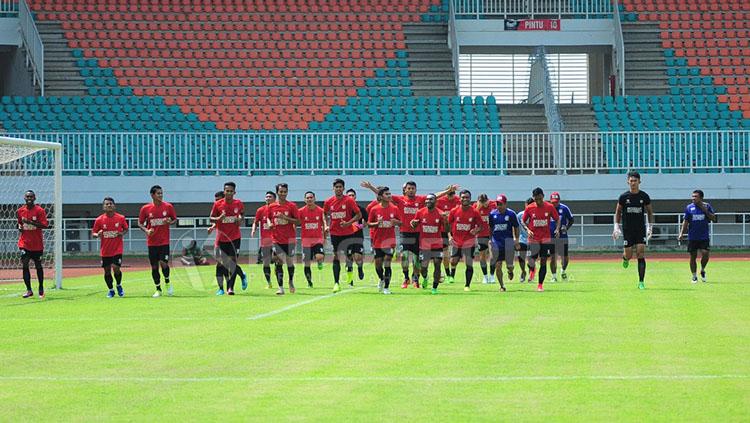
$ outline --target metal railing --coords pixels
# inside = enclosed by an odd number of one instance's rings
[[[541,93],[540,99],[543,103],[545,107],[545,115],[547,119],[548,129],[550,133],[563,132],[563,124],[553,90],[549,68],[547,60],[546,50],[544,46],[538,46],[530,57],[532,65],[532,73],[536,73],[540,83]],[[536,64],[536,72],[534,71]],[[529,100],[531,104],[531,97]]]
[[[461,174],[620,173],[634,168],[642,171],[680,173],[705,172],[750,172],[750,131],[696,131],[692,132],[597,132],[533,133],[192,133],[40,133],[12,134],[19,138],[58,142],[64,146],[63,169],[65,175],[215,175],[223,174],[254,175],[378,174],[398,172],[404,174]],[[553,140],[559,144],[563,162],[553,161]],[[25,164],[30,169],[37,169],[44,164],[29,157]]]
[[[454,73],[454,78],[457,94],[460,89],[459,55],[459,45],[457,39],[456,19],[455,10],[455,6],[452,1],[449,4],[448,39],[448,43],[452,56],[452,62]]]
[[[575,214],[575,223],[568,233],[571,249],[576,250],[609,249],[622,247],[622,238],[616,241],[612,239],[612,213],[608,214]],[[717,213],[718,223],[711,223],[711,245],[735,248],[750,247],[750,213]],[[177,225],[171,229],[171,246],[174,256],[178,256],[184,247],[194,240],[208,252],[213,251],[215,235],[210,235],[205,231],[209,225],[207,217],[181,217]],[[63,219],[63,250],[65,254],[75,253],[99,255],[99,240],[92,238],[91,233],[94,218],[86,219]],[[677,237],[682,223],[683,213],[660,213],[655,215],[657,222],[654,226],[654,234],[649,243],[652,248],[669,249],[680,248],[687,244],[686,240],[678,241]],[[127,218],[131,229],[124,237],[124,250],[128,253],[145,254],[147,250],[145,235],[138,229],[136,218]],[[248,218],[241,230],[242,238],[242,252],[256,254],[259,248],[259,235],[252,237],[249,229],[253,218]],[[0,229],[0,252],[13,253],[17,251],[16,242],[18,234],[17,229]],[[0,221],[0,228],[13,228],[15,221]],[[365,246],[370,252],[370,243],[369,234],[365,231]],[[326,244],[326,249],[330,252],[331,246]]]
[[[613,63],[613,67],[618,87],[616,91],[619,91],[619,95],[625,96],[625,58],[624,41],[622,27],[619,10],[619,1],[615,0],[615,9],[613,26],[614,28]]]
[[[17,15],[19,9],[18,4],[18,0],[0,0],[0,14],[3,14],[4,16],[11,15]]]
[[[608,18],[612,17],[613,8],[611,0],[560,0],[556,1],[542,0],[452,0],[455,4],[455,11],[457,19],[508,19],[529,18],[533,19],[540,18],[583,18],[587,19]]]
[[[25,0],[18,0],[18,15],[23,45],[26,50],[26,66],[32,68],[34,83],[39,85],[41,91],[41,95],[45,96],[44,53],[44,47],[39,33],[33,18],[32,13]]]

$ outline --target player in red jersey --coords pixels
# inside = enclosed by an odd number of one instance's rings
[[[353,269],[353,263],[356,261],[358,268],[358,277],[361,282],[364,278],[363,260],[364,250],[364,228],[367,223],[367,213],[364,209],[360,207],[361,218],[352,225],[356,228],[356,232],[351,237],[351,242],[347,254],[346,269]],[[357,196],[356,191],[350,188],[346,191],[346,195],[352,198],[356,202]],[[353,286],[353,271],[347,271],[347,277],[350,281],[350,286]]]
[[[276,193],[272,191],[267,191],[265,195],[265,204],[257,209],[251,230],[251,237],[254,238],[258,229],[260,230],[259,253],[262,260],[263,272],[267,284],[266,288],[271,289],[271,269],[270,265],[273,257],[273,243],[271,227],[268,222],[268,212],[271,204],[275,203],[277,198]]]
[[[443,197],[437,198],[436,208],[447,218],[450,211],[457,207],[461,204],[459,197],[456,194],[456,189],[452,189]],[[454,277],[455,275],[452,271],[450,264],[451,259],[449,250],[450,244],[448,232],[450,228],[446,225],[444,234],[442,234],[443,238],[443,263],[446,273],[446,282],[451,284],[454,283]]]
[[[540,257],[537,291],[543,291],[543,285],[547,270],[546,265],[547,259],[553,251],[553,236],[550,231],[550,220],[559,220],[559,215],[556,209],[551,203],[544,201],[544,192],[539,186],[532,191],[533,203],[529,204],[525,209],[523,214],[522,223],[528,234],[529,249],[530,257],[535,260]],[[557,226],[554,233],[554,239],[559,238],[559,226]]]
[[[210,219],[216,226],[216,244],[218,248],[216,252],[216,276],[219,287],[216,295],[223,295],[224,291],[221,279],[227,279],[227,295],[234,295],[234,286],[237,277],[241,272],[242,289],[247,290],[247,279],[237,263],[241,242],[240,226],[244,220],[244,204],[238,199],[234,198],[236,191],[236,183],[227,181],[224,185],[223,197],[215,202],[210,213]]]
[[[328,226],[330,231],[330,236],[334,253],[332,265],[334,280],[333,292],[338,292],[340,288],[339,284],[341,267],[341,262],[347,262],[347,254],[353,242],[356,242],[353,238],[358,229],[354,225],[362,216],[357,203],[351,197],[344,195],[345,183],[342,179],[334,179],[333,186],[334,195],[325,200],[323,208],[325,214],[329,220]],[[353,284],[353,268],[347,268],[347,278],[350,285]],[[362,259],[361,253],[353,253],[354,261],[361,263]],[[363,278],[362,267],[359,266],[361,278]]]
[[[275,272],[279,288],[276,295],[285,295],[283,284],[283,264],[286,263],[288,273],[289,289],[291,293],[295,293],[294,280],[294,272],[295,268],[293,260],[295,245],[296,247],[296,227],[300,222],[298,215],[298,209],[295,203],[287,201],[288,187],[287,183],[280,183],[276,185],[276,193],[278,197],[278,201],[270,205],[267,217],[267,222],[270,226],[272,231],[273,244],[273,251],[276,257]]]
[[[311,191],[305,192],[305,205],[298,210],[301,230],[301,242],[303,250],[304,273],[309,287],[313,287],[312,279],[311,260],[314,258],[318,266],[318,270],[322,270],[324,257],[324,238],[327,234],[329,230],[327,225],[323,208],[320,207],[315,204],[316,199],[315,194]]]
[[[490,201],[487,194],[483,193],[478,196],[477,202],[473,205],[481,216],[484,223],[482,229],[477,235],[477,241],[479,252],[479,257],[480,267],[483,274],[483,284],[490,284],[494,283],[494,276],[493,272],[488,272],[488,263],[490,256],[490,252],[489,245],[491,233],[489,225],[489,213],[497,208],[495,201]]]
[[[385,294],[391,294],[389,287],[392,273],[391,266],[391,260],[396,243],[395,228],[401,225],[401,211],[398,207],[391,203],[392,197],[388,187],[379,187],[377,195],[379,203],[370,209],[368,220],[368,225],[371,229],[371,238],[374,251],[374,260],[377,274],[382,282],[378,288]]]
[[[481,232],[484,223],[480,214],[471,204],[471,193],[467,190],[462,190],[459,195],[461,205],[451,210],[448,216],[448,224],[450,225],[451,245],[451,273],[455,275],[456,267],[462,256],[466,265],[466,269],[465,273],[466,279],[464,291],[469,291],[474,269],[473,268],[473,258],[477,234]]]
[[[420,209],[415,216],[410,222],[410,226],[419,231],[421,275],[423,279],[422,284],[423,288],[427,286],[427,278],[430,262],[433,262],[434,266],[432,289],[432,294],[436,294],[441,275],[443,244],[442,234],[446,225],[446,219],[436,207],[436,198],[435,194],[427,194],[425,201],[425,207]]]
[[[44,247],[42,230],[48,228],[48,222],[46,213],[43,208],[35,204],[36,197],[34,191],[29,190],[24,193],[25,205],[19,208],[16,213],[17,219],[17,226],[20,233],[18,243],[18,247],[21,253],[22,273],[26,291],[22,297],[27,298],[33,297],[33,292],[31,288],[31,275],[29,265],[29,261],[34,261],[36,271],[38,280],[38,293],[41,300],[45,297],[44,286],[44,274],[42,262],[42,258]]]
[[[149,258],[152,276],[156,289],[153,297],[158,299],[162,294],[159,270],[160,266],[166,286],[168,295],[173,295],[173,289],[170,283],[170,269],[169,265],[170,253],[170,225],[177,223],[177,217],[174,208],[170,203],[163,201],[163,189],[158,185],[153,185],[150,190],[152,202],[145,205],[140,209],[138,223],[139,228],[146,234]]]
[[[104,213],[97,217],[92,228],[92,236],[101,240],[100,253],[101,259],[101,263],[104,273],[104,279],[108,289],[107,298],[113,298],[115,294],[113,283],[113,272],[118,296],[123,297],[124,291],[121,284],[122,280],[121,265],[122,267],[123,241],[123,237],[129,228],[128,222],[124,216],[115,212],[115,202],[113,198],[109,197],[105,197],[103,201],[103,209]]]

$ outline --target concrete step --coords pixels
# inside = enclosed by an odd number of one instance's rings
[[[412,92],[414,96],[426,97],[441,96],[457,96],[457,91],[452,89],[444,88],[412,88]]]

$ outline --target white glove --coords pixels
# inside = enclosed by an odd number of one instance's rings
[[[620,237],[622,233],[619,224],[615,223],[614,226],[614,228],[612,236],[614,240],[616,240]]]
[[[647,227],[647,240],[650,240],[653,234],[653,226],[652,224],[648,224]]]

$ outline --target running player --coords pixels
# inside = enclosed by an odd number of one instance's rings
[[[216,276],[219,287],[216,295],[224,295],[223,285],[220,281],[222,277],[227,280],[227,295],[234,295],[234,285],[240,269],[237,263],[241,242],[240,226],[244,220],[244,204],[238,199],[234,198],[236,191],[236,183],[228,182],[224,184],[223,198],[215,202],[210,213],[210,221],[216,224],[216,242],[218,247],[216,269]],[[241,278],[243,291],[247,289],[247,280],[243,272]]]
[[[678,236],[678,240],[683,241],[686,231],[688,235],[688,251],[690,254],[690,259],[689,263],[692,276],[692,283],[697,283],[697,265],[696,263],[697,255],[700,251],[701,257],[701,269],[700,274],[702,282],[707,282],[705,270],[709,260],[710,240],[710,229],[709,222],[716,222],[716,216],[711,204],[703,202],[704,194],[702,190],[696,189],[692,194],[692,202],[686,206],[682,224],[680,232]]]
[[[654,219],[653,211],[650,198],[647,193],[640,190],[641,177],[637,171],[630,171],[627,175],[629,190],[619,196],[614,219],[613,239],[617,240],[621,234],[624,238],[624,246],[622,264],[624,268],[628,267],[630,258],[632,258],[634,248],[637,255],[639,280],[638,289],[645,289],[645,276],[646,266],[645,253],[647,240],[651,238]],[[619,227],[622,220],[622,229]],[[648,215],[648,221],[644,218]]]
[[[147,244],[152,277],[156,290],[152,297],[157,298],[162,295],[159,270],[161,269],[167,289],[167,294],[171,296],[174,292],[169,280],[170,274],[169,262],[170,258],[170,225],[177,223],[177,217],[174,208],[170,203],[163,201],[163,189],[158,185],[153,185],[150,190],[152,202],[145,205],[139,211],[138,226],[147,235]]]
[[[347,254],[357,229],[354,223],[360,220],[362,215],[356,202],[351,197],[344,195],[345,183],[342,179],[334,179],[333,186],[334,195],[327,199],[324,203],[323,210],[329,221],[328,225],[330,233],[330,237],[334,255],[332,265],[334,280],[333,292],[337,292],[341,289],[339,283],[340,279],[341,262],[347,262]],[[347,282],[353,285],[353,267],[347,267]],[[353,254],[354,261],[361,262],[361,254]]]
[[[535,274],[535,269],[534,260],[528,256],[528,233],[522,223],[524,212],[523,210],[517,214],[519,226],[519,248],[517,254],[517,258],[521,271],[519,282],[524,283],[526,279],[526,262],[528,257],[529,278],[529,282],[533,281]],[[525,205],[527,206],[535,201],[530,196],[526,201]]]
[[[433,262],[434,266],[432,289],[432,294],[437,294],[437,289],[440,282],[442,261],[443,247],[442,234],[446,225],[446,219],[436,207],[436,195],[431,193],[426,196],[425,203],[425,207],[420,209],[416,214],[414,219],[410,221],[410,226],[419,231],[421,276],[423,277],[422,286],[426,287],[428,283],[427,278],[430,262]]]
[[[567,280],[567,275],[566,271],[569,261],[569,247],[568,230],[574,225],[574,218],[568,206],[560,202],[560,194],[554,191],[550,196],[550,203],[557,209],[560,219],[560,237],[554,241],[554,247],[552,253],[550,265],[552,273],[552,282],[557,282],[557,256],[561,256],[562,269],[561,276],[563,280]],[[555,231],[557,223],[557,219],[551,222],[551,232]]]
[[[519,230],[518,217],[512,209],[507,208],[507,197],[501,194],[496,197],[496,202],[497,207],[490,213],[488,223],[491,229],[492,251],[492,268],[497,277],[497,280],[500,286],[500,291],[507,291],[503,281],[502,266],[502,262],[505,262],[508,274],[508,280],[513,280],[514,258],[514,252],[519,249]]]
[[[445,196],[438,198],[436,205],[437,209],[447,218],[450,211],[457,207],[461,204],[459,197],[456,194],[456,189],[452,189],[447,192]],[[444,248],[443,249],[443,263],[446,273],[445,279],[447,283],[453,284],[455,275],[451,268],[450,261],[451,261],[449,232],[450,229],[446,224],[445,231],[442,235]]]
[[[295,226],[300,223],[297,206],[292,202],[287,201],[288,187],[287,183],[280,183],[276,185],[276,193],[278,197],[278,201],[270,205],[267,215],[267,222],[271,227],[273,243],[273,252],[276,258],[275,270],[277,281],[279,288],[276,295],[285,295],[283,284],[283,264],[286,263],[288,274],[289,287],[290,293],[295,293],[296,290],[293,282],[295,268],[293,260],[295,245],[296,247],[296,231]]]
[[[482,229],[484,223],[480,214],[471,204],[471,193],[467,190],[462,190],[459,195],[461,205],[451,210],[448,216],[448,224],[450,225],[451,245],[451,274],[455,275],[456,267],[462,256],[466,266],[465,275],[466,279],[464,291],[470,291],[470,287],[474,271],[473,266],[473,259],[476,243],[476,236]]]
[[[26,299],[34,296],[33,292],[31,288],[31,275],[29,265],[29,261],[34,261],[38,282],[38,294],[40,299],[44,299],[45,295],[44,286],[44,274],[42,260],[44,246],[42,229],[48,229],[48,221],[46,213],[43,208],[35,204],[36,197],[34,191],[29,190],[24,193],[25,205],[20,207],[16,213],[19,233],[18,248],[20,248],[23,280],[27,291],[21,296]]]
[[[494,276],[493,272],[488,273],[487,263],[490,255],[490,251],[489,247],[491,232],[490,234],[489,217],[490,213],[495,210],[497,206],[494,201],[489,201],[487,194],[481,193],[478,197],[477,201],[474,206],[480,214],[484,223],[481,230],[477,236],[477,241],[479,252],[479,259],[480,265],[483,275],[483,284],[494,284]]]
[[[214,256],[217,260],[217,269],[216,278],[219,289],[216,295],[224,295],[223,286],[223,282],[225,278],[224,272],[218,273],[219,257],[223,254],[219,246],[219,237],[217,236],[214,243]],[[243,290],[247,289],[247,277],[240,265],[236,263],[237,276],[241,279]],[[214,195],[215,203],[220,200],[225,198],[224,191],[217,191]],[[210,234],[217,229],[217,223],[213,222],[207,230],[208,234]],[[227,274],[226,278],[228,282],[229,277]]]
[[[544,280],[546,275],[546,265],[547,259],[552,251],[554,241],[550,229],[550,220],[555,220],[559,219],[557,211],[551,203],[544,201],[544,193],[542,189],[538,187],[533,190],[532,194],[534,202],[526,207],[522,220],[522,224],[528,232],[529,248],[531,258],[535,260],[539,257],[540,259],[539,276],[537,290],[542,293]],[[555,228],[554,235],[555,239],[559,237],[559,228]]]
[[[309,287],[313,288],[311,264],[311,259],[316,259],[318,270],[322,270],[324,257],[324,237],[329,231],[327,226],[323,209],[315,204],[316,198],[313,192],[307,191],[304,198],[305,205],[298,210],[301,230],[301,242],[303,250],[304,274]]]
[[[353,269],[353,263],[356,262],[358,269],[358,277],[361,282],[364,278],[363,262],[364,250],[364,231],[363,229],[367,222],[368,215],[366,210],[360,207],[360,212],[362,216],[354,225],[355,229],[357,230],[351,237],[347,254],[346,269]],[[352,198],[356,202],[357,196],[356,191],[350,188],[346,191],[346,195]],[[353,286],[353,275],[347,275],[347,279],[351,279],[350,286]]]
[[[262,260],[264,277],[267,283],[266,288],[271,289],[271,262],[273,254],[272,250],[273,244],[272,232],[268,217],[270,205],[276,202],[277,197],[275,192],[267,191],[265,195],[265,204],[257,209],[251,230],[251,237],[255,237],[257,229],[260,231],[259,254]]]
[[[389,286],[392,274],[391,261],[396,244],[395,227],[401,225],[401,212],[398,206],[391,204],[392,196],[388,187],[379,187],[377,190],[377,196],[379,203],[371,208],[368,218],[368,225],[371,229],[371,238],[374,251],[374,261],[376,272],[382,283],[379,283],[378,289],[384,294],[390,294]]]
[[[113,298],[115,294],[113,283],[113,272],[118,296],[123,297],[124,291],[121,284],[122,280],[121,265],[122,267],[123,241],[123,237],[129,228],[128,222],[124,216],[115,212],[115,201],[110,197],[105,197],[103,201],[103,209],[104,213],[97,217],[92,228],[92,236],[101,240],[100,251],[101,263],[104,273],[104,279],[108,289],[107,298]]]

